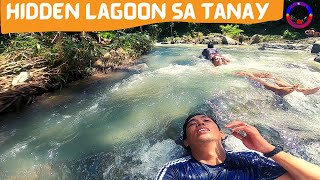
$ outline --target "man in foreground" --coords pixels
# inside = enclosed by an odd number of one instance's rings
[[[191,156],[187,156],[168,163],[162,167],[157,176],[157,180],[168,179],[224,179],[228,180],[239,179],[278,179],[282,180],[291,179],[308,179],[313,180],[320,179],[320,167],[307,162],[282,151],[279,146],[274,146],[267,142],[261,135],[256,128],[240,121],[235,121],[228,124],[226,128],[231,129],[234,136],[242,141],[247,148],[263,153],[264,157],[254,152],[226,152],[222,144],[222,140],[226,137],[220,129],[215,120],[204,114],[195,114],[189,116],[186,120],[183,127],[183,138],[185,147],[191,150]]]

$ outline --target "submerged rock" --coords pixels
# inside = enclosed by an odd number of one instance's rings
[[[263,47],[265,48],[278,49],[282,49],[299,50],[305,50],[310,46],[307,44],[302,44],[292,43],[294,44],[290,43],[291,44],[285,43],[263,43],[261,48]],[[264,49],[257,48],[260,50],[264,50]]]
[[[319,53],[320,51],[320,41],[316,41],[313,45],[311,51],[311,53]]]
[[[314,59],[314,61],[319,62],[320,64],[320,52]]]

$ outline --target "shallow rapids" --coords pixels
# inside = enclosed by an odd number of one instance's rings
[[[305,87],[320,87],[320,64],[313,61],[313,56],[309,53],[301,51],[268,50],[260,51],[256,47],[234,46],[221,46],[219,51],[231,60],[230,65],[215,67],[207,60],[198,58],[205,46],[166,46],[157,47],[147,55],[141,58],[140,63],[127,72],[118,72],[111,75],[113,77],[90,83],[81,81],[68,87],[61,91],[45,95],[40,101],[30,106],[20,113],[5,115],[0,122],[0,179],[17,178],[46,179],[152,179],[156,174],[158,169],[166,162],[181,156],[185,153],[181,145],[181,129],[184,119],[191,113],[199,111],[211,113],[217,118],[222,126],[236,118],[256,126],[269,142],[283,144],[289,152],[314,163],[320,166],[320,92],[308,96],[295,92],[282,98],[247,78],[235,76],[234,73],[242,70],[269,72],[294,84],[298,83]],[[225,142],[227,149],[238,150],[245,149],[239,140],[229,135]],[[230,134],[225,128],[225,133]]]

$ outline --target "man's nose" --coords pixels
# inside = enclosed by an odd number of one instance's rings
[[[198,121],[197,126],[201,126],[204,125],[204,122],[199,122]]]

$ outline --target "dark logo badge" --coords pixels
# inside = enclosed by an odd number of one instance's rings
[[[297,2],[293,3],[287,8],[286,13],[286,19],[289,24],[294,28],[301,29],[307,27],[312,21],[313,15],[312,10],[309,5],[303,2]]]

